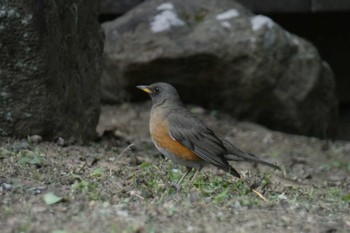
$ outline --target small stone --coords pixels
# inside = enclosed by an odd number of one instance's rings
[[[59,137],[56,142],[59,146],[65,146],[65,140],[61,137]]]
[[[41,213],[47,210],[48,209],[44,206],[34,206],[33,208],[32,206],[32,211],[35,213]]]
[[[11,190],[12,186],[11,184],[5,183],[1,183],[0,181],[0,192],[3,192]]]
[[[26,150],[30,148],[30,146],[28,142],[24,141],[23,142],[15,143],[12,147],[15,151]]]
[[[116,214],[121,217],[128,217],[129,215],[127,211],[121,210],[117,210]]]
[[[94,207],[96,205],[96,201],[92,200],[94,201],[89,202],[89,207]]]
[[[38,187],[33,187],[28,189],[29,192],[31,192],[31,194],[36,195],[40,194],[48,188],[45,186],[36,186]]]
[[[39,135],[31,135],[33,136],[28,136],[28,141],[31,143],[37,144],[41,142],[42,142],[43,138]]]

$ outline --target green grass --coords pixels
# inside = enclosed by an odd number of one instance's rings
[[[1,193],[0,220],[13,232],[63,232],[67,233],[86,232],[175,232],[180,229],[186,231],[185,227],[189,219],[197,226],[204,223],[213,224],[220,222],[236,223],[237,216],[231,216],[236,212],[243,212],[244,216],[239,215],[240,221],[249,221],[249,215],[263,211],[262,218],[266,217],[271,222],[287,209],[291,212],[302,209],[315,216],[338,215],[345,212],[350,200],[350,195],[344,186],[329,185],[325,182],[306,186],[279,184],[273,178],[275,171],[268,169],[264,172],[249,175],[245,180],[235,178],[228,174],[216,175],[215,169],[201,171],[192,186],[189,181],[195,170],[184,180],[181,189],[177,190],[172,186],[186,171],[184,167],[174,165],[172,162],[158,158],[148,158],[136,165],[130,161],[135,161],[130,157],[118,157],[121,150],[110,149],[98,150],[98,146],[63,148],[50,144],[43,145],[30,145],[24,148],[12,145],[3,146],[0,150],[0,176],[6,180],[0,180],[11,184],[13,189]],[[265,202],[251,191],[251,185],[265,196],[270,202]],[[332,163],[330,169],[347,169],[343,163]],[[45,204],[44,196],[50,193],[57,197]],[[272,209],[281,211],[271,217],[265,215]],[[30,190],[37,187],[45,187],[38,194]],[[14,225],[10,225],[13,218],[17,219]],[[111,158],[118,158],[111,163]],[[97,160],[91,164],[90,160]]]

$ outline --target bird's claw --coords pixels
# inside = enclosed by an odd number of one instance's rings
[[[178,183],[173,183],[168,186],[172,188],[174,188],[178,193],[181,189],[181,185]]]

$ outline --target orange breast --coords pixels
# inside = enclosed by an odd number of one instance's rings
[[[185,160],[193,161],[197,160],[201,160],[200,159],[196,154],[186,147],[184,146],[179,142],[175,140],[169,136],[169,128],[167,124],[164,120],[159,120],[151,119],[151,123],[153,121],[150,126],[151,135],[153,139],[158,145],[159,146]],[[153,123],[158,122],[155,124]]]

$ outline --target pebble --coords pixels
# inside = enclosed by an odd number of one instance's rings
[[[0,182],[0,192],[3,192],[11,190],[12,186],[11,184],[5,183]]]

